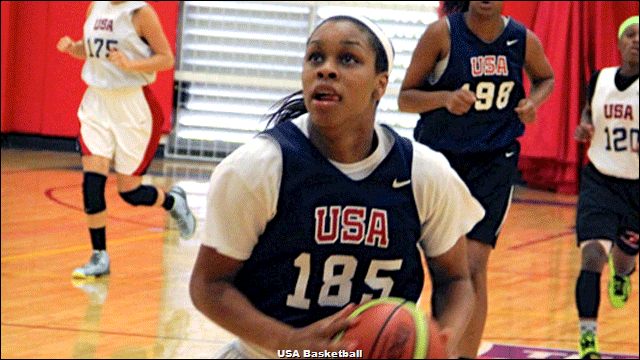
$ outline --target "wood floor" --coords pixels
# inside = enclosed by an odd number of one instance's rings
[[[73,282],[70,275],[73,269],[88,262],[91,248],[82,207],[80,159],[78,155],[66,153],[2,150],[1,214],[1,358],[211,358],[215,351],[232,337],[195,310],[189,299],[187,285],[203,232],[200,224],[192,241],[179,240],[175,222],[161,209],[129,206],[117,195],[115,177],[109,177],[106,187],[109,220],[107,235],[112,274],[101,280],[90,282]],[[578,336],[577,317],[574,300],[574,287],[580,261],[573,230],[576,197],[560,195],[520,188],[516,194],[496,249],[491,255],[489,267],[489,313],[483,341],[490,343],[518,345],[546,348],[576,350]],[[603,276],[598,337],[602,351],[639,357],[638,271],[632,277],[632,294],[627,306],[621,309],[611,308],[606,293],[607,276]],[[187,190],[190,205],[200,223],[204,219],[204,198],[213,164],[155,160],[144,181],[167,188],[176,182]]]

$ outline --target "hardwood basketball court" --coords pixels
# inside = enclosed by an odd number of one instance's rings
[[[202,225],[208,178],[215,164],[155,160],[144,181],[168,188],[177,182],[187,191],[189,203],[199,223],[194,238],[188,241],[180,240],[174,221],[160,208],[134,207],[128,205],[117,195],[115,177],[110,176],[106,186],[107,210],[109,214],[107,229],[107,249],[111,258],[111,276],[95,281],[73,282],[71,271],[89,260],[91,248],[82,205],[80,158],[78,154],[8,150],[2,149],[2,205],[1,308],[2,358],[211,358],[217,349],[233,337],[209,321],[192,306],[188,293],[188,283],[203,232]],[[496,249],[491,256],[489,266],[489,310],[484,339],[487,343],[520,345],[543,348],[576,350],[579,335],[573,290],[581,261],[573,231],[576,197],[518,188]],[[615,310],[609,303],[606,291],[608,267],[603,276],[598,336],[601,352],[639,356],[638,271],[632,277],[632,295],[626,307]]]

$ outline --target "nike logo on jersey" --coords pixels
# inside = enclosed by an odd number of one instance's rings
[[[507,40],[506,43],[507,46],[511,46],[518,42],[519,40],[517,39],[513,39],[515,40]]]
[[[510,158],[516,153],[514,152],[507,152],[506,154],[505,152],[505,156],[506,158]]]
[[[400,188],[405,186],[411,183],[411,179],[399,182],[397,178],[393,180],[392,187],[395,188]]]

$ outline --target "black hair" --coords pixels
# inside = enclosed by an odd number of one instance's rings
[[[269,113],[264,116],[267,120],[267,128],[273,123],[276,125],[304,114],[308,112],[304,103],[303,94],[303,90],[298,91],[289,95],[275,103],[271,108],[278,108],[273,113]],[[376,75],[388,70],[389,62],[384,47],[381,42],[377,37],[365,24],[354,18],[342,15],[338,15],[326,19],[315,28],[309,38],[324,24],[330,21],[338,21],[347,20],[357,25],[362,31],[366,33],[371,47],[373,48],[376,55],[375,68]]]
[[[443,11],[444,15],[448,15],[456,13],[463,13],[469,11],[470,1],[443,1]]]

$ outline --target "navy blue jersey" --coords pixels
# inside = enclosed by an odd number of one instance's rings
[[[525,57],[526,27],[511,18],[502,34],[493,43],[486,43],[476,36],[467,26],[462,13],[457,13],[449,16],[451,38],[450,55],[447,66],[442,75],[436,83],[432,84],[425,80],[421,90],[430,91],[448,90],[453,91],[464,87],[476,94],[476,102],[466,114],[458,116],[450,113],[443,107],[422,114],[414,133],[416,140],[429,146],[435,150],[444,150],[460,153],[467,153],[496,150],[507,146],[524,133],[524,126],[514,111],[518,103],[525,95],[523,85],[523,66]]]
[[[411,179],[413,147],[410,141],[393,132],[395,143],[386,158],[368,177],[359,181],[350,179],[329,162],[292,122],[285,122],[265,132],[279,142],[282,151],[283,168],[276,215],[267,225],[251,255],[244,263],[235,280],[235,285],[256,307],[267,315],[297,327],[305,326],[338,311],[349,303],[387,296],[394,296],[416,301],[420,295],[424,279],[420,256],[416,245],[420,237],[421,226],[411,186],[393,187],[394,182]]]

